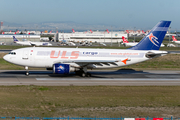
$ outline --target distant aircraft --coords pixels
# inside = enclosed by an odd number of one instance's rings
[[[53,45],[48,42],[38,42],[24,41],[20,41],[15,38],[15,36],[13,36],[14,43],[21,45],[25,45],[34,46],[51,46]]]
[[[138,42],[128,42],[128,40],[123,36],[122,35],[123,43],[122,44],[127,47],[132,46],[134,46],[138,44]]]
[[[13,50],[8,54],[3,57],[3,59],[9,62],[17,65],[24,66],[26,70],[26,75],[29,75],[28,68],[29,67],[40,67],[45,68],[52,69],[53,73],[58,74],[69,74],[70,72],[74,72],[77,74],[81,75],[83,77],[87,76],[87,77],[92,75],[86,71],[88,70],[86,69],[105,68],[111,68],[130,65],[134,64],[148,60],[168,54],[168,52],[166,51],[159,51],[160,46],[170,25],[171,21],[160,21],[138,44],[128,49],[102,49],[72,48],[68,48],[46,47],[30,47]]]
[[[179,44],[180,44],[180,40],[179,42],[173,35],[172,37],[173,41],[172,42]]]
[[[75,31],[76,30],[72,29],[72,32],[75,33]]]
[[[13,36],[14,43],[21,45],[30,45],[31,47],[30,41],[20,41],[15,38],[15,36]]]
[[[129,31],[127,30],[126,31],[129,35]]]
[[[76,46],[76,44],[72,42],[68,42],[67,40],[62,40],[61,43],[62,45],[75,46]]]
[[[105,43],[101,42],[100,41],[100,45],[107,46]]]
[[[142,30],[142,33],[145,34],[144,30]]]
[[[167,47],[176,47],[174,44],[169,43],[168,42]]]
[[[110,30],[106,29],[107,33],[109,33],[109,31]]]
[[[123,36],[122,35],[123,43],[120,43],[127,47],[132,46],[134,46],[138,44],[138,42],[128,42],[128,40]],[[160,47],[164,47],[166,46],[162,43]]]
[[[79,43],[81,46],[91,46],[92,44],[92,43],[86,40]]]
[[[90,32],[93,33],[93,32],[90,28]]]

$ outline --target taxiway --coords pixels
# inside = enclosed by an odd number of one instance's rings
[[[146,70],[142,71],[128,70],[121,70],[123,69],[116,71],[109,70],[111,71],[91,71],[89,72],[93,75],[90,77],[81,77],[75,74],[64,75],[60,75],[54,74],[50,71],[30,71],[30,75],[26,77],[25,72],[27,71],[7,70],[1,70],[0,73],[0,85],[30,85],[51,86],[95,86],[101,85],[122,86],[169,86],[180,85],[180,71],[173,71],[153,70]]]

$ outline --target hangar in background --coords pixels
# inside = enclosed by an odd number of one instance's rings
[[[76,42],[86,41],[93,42],[105,42],[103,43],[110,42],[115,43],[123,41],[122,40],[122,36],[125,36],[123,37],[128,38],[127,32],[126,34],[124,31],[111,32],[107,31],[103,32],[97,31],[86,31],[84,32],[80,32],[64,33],[58,33],[55,35],[55,39],[56,41],[60,41],[64,40]]]

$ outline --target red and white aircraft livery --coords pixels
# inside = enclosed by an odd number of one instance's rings
[[[161,21],[151,30],[152,31],[146,35],[137,45],[132,47],[128,49],[97,49],[75,48],[67,48],[45,47],[34,47],[22,48],[14,50],[13,50],[8,54],[3,57],[4,59],[5,60],[9,62],[17,65],[24,66],[27,71],[25,75],[29,75],[28,68],[29,67],[36,67],[51,68],[55,74],[68,74],[71,72],[75,72],[81,75],[82,76],[90,76],[90,73],[86,72],[88,68],[92,69],[99,68],[110,68],[124,66],[133,64],[141,62],[157,57],[168,54],[168,52],[166,51],[159,51],[160,46],[168,29],[171,22],[172,21]]]
[[[180,40],[179,42],[173,35],[172,37],[173,41],[172,42],[179,44],[180,44]]]
[[[138,44],[138,42],[128,42],[128,40],[123,36],[122,35],[123,43],[122,44],[127,47],[129,46],[133,47],[131,46],[134,46]]]

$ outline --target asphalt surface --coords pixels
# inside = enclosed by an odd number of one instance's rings
[[[125,70],[111,71],[113,70],[107,71],[88,71],[93,75],[90,77],[81,77],[73,73],[68,75],[60,75],[54,74],[50,71],[29,71],[30,75],[26,77],[25,72],[27,71],[7,70],[1,70],[0,73],[0,85],[31,85],[52,86],[92,86],[105,85],[110,86],[108,85],[115,86],[175,86],[173,85],[178,86],[180,85],[180,71],[171,71],[151,70],[138,71],[132,70]]]

